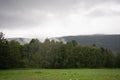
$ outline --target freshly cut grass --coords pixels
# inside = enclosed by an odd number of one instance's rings
[[[0,80],[120,80],[120,69],[25,69],[27,70],[21,69],[23,70],[0,70]]]

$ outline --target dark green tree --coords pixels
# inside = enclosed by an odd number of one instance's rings
[[[0,34],[0,68],[5,69],[6,68],[10,68],[9,64],[9,60],[8,47],[8,43],[6,39],[5,40],[4,35],[1,31]]]
[[[9,60],[9,64],[11,68],[16,68],[22,66],[20,64],[21,56],[20,47],[20,43],[16,41],[13,40],[8,43],[8,48]]]
[[[120,68],[120,53],[117,53],[116,56],[116,67],[119,68]]]

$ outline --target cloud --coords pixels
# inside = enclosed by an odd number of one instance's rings
[[[115,16],[120,16],[120,5],[119,4],[111,3],[103,3],[105,4],[101,4],[94,6],[91,10],[90,8],[89,12],[87,16],[92,17],[101,17],[110,16],[108,17]]]
[[[40,11],[36,9],[37,10],[25,11],[21,11],[11,12],[7,12],[7,11],[2,13],[1,11],[0,14],[0,21],[2,22],[0,22],[2,25],[0,28],[22,28],[35,26],[39,25],[48,20],[50,20],[50,19],[52,16],[52,14],[48,12]]]
[[[0,31],[4,31],[8,36],[10,34],[11,37],[19,36],[30,37],[48,36],[50,37],[51,36],[56,37],[54,36],[73,35],[85,34],[104,33],[119,33],[120,29],[119,27],[120,25],[120,0],[0,0]]]

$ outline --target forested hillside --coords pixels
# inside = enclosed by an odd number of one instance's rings
[[[81,36],[70,36],[62,37],[52,38],[48,38],[51,40],[58,41],[62,41],[64,43],[74,40],[78,42],[77,43],[83,46],[88,46],[97,45],[95,46],[100,48],[101,47],[112,50],[112,52],[116,53],[119,52],[120,52],[120,35],[83,35]],[[23,45],[24,44],[29,43],[31,40],[31,38],[5,38],[9,41],[14,40],[18,42]],[[40,39],[38,40],[43,42],[44,40],[45,39]]]
[[[108,49],[106,49],[102,47],[99,48],[94,45],[88,46],[82,46],[78,44],[75,40],[69,41],[65,44],[62,42],[55,42],[57,41],[47,39],[43,42],[41,42],[37,39],[32,39],[29,43],[22,45],[18,42],[13,40],[8,42],[4,37],[4,34],[2,33],[0,33],[0,69],[15,68],[113,68],[120,67],[120,62],[119,64],[120,58],[120,53],[117,53],[115,56],[112,51]]]
[[[75,40],[81,45],[86,46],[90,46],[94,44],[98,47],[102,47],[112,50],[114,53],[119,52],[120,52],[120,35],[83,35],[79,36],[69,36],[57,38],[60,40],[63,40],[67,42],[68,41]]]

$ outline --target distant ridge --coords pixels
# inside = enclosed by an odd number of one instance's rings
[[[58,37],[54,38],[49,38],[50,40],[61,41],[65,43],[72,40],[76,40],[80,45],[86,46],[90,46],[94,44],[98,47],[102,47],[112,50],[114,53],[119,52],[120,52],[120,35],[112,35],[100,34],[97,34],[93,35],[85,35],[71,36]],[[19,42],[21,45],[22,43],[22,45],[30,42],[32,38],[7,38],[8,41],[14,40]],[[45,40],[43,39],[38,39],[43,42]]]
[[[116,52],[120,52],[120,35],[112,35],[100,34],[97,34],[93,35],[85,35],[71,36],[60,37],[56,39],[67,41],[66,42],[68,41],[75,40],[81,45],[82,45],[86,46],[87,44],[87,46],[95,44],[97,47],[103,47],[111,50],[116,53]]]

